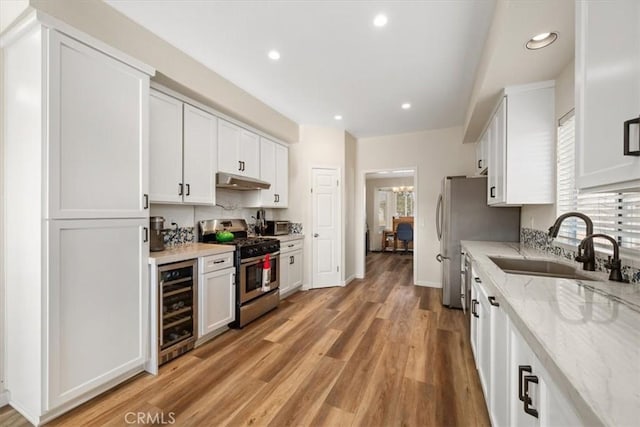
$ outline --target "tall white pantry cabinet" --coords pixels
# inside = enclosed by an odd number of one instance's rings
[[[36,425],[90,398],[143,369],[147,357],[148,299],[147,259],[148,255],[148,122],[149,78],[153,69],[39,12],[34,12],[0,39],[4,54],[4,135],[4,249],[6,300],[6,382],[11,405]]]

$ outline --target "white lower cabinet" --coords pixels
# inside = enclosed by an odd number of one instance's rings
[[[199,274],[198,291],[199,297],[198,308],[198,339],[202,338],[219,330],[235,320],[235,304],[236,300],[235,277],[235,269],[232,262],[233,257],[232,253],[199,258]]]
[[[46,402],[46,409],[55,408],[100,386],[136,368],[140,370],[147,357],[148,301],[148,269],[147,264],[148,244],[144,240],[147,221],[143,219],[123,219],[119,220],[69,220],[49,221],[49,305],[47,323],[48,398]]]
[[[515,327],[510,329],[510,337],[509,384],[508,397],[510,417],[509,421],[510,425],[525,426],[579,426],[584,425],[571,404],[557,387],[532,350]]]
[[[473,280],[471,292],[471,344],[492,426],[579,426],[583,424],[572,405],[558,388],[533,351],[512,323],[501,305],[501,296],[492,295],[492,287],[485,285],[473,267]]]
[[[292,241],[281,243],[281,253],[279,257],[280,279],[279,291],[281,296],[285,296],[293,290],[302,286],[303,266],[303,240],[295,240],[297,241]]]

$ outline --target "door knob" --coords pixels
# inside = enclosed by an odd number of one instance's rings
[[[314,233],[313,237],[317,238],[318,236],[319,238],[319,234],[318,233]]]

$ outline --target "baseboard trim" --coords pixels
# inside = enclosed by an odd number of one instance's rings
[[[425,281],[421,280],[420,281],[416,281],[415,284],[417,286],[435,288],[442,288],[442,286],[440,282]]]
[[[355,273],[354,275],[352,275],[343,282],[343,286],[346,286],[351,282],[356,279]]]

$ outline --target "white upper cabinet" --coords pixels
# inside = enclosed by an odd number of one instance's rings
[[[150,99],[150,201],[157,203],[178,203],[208,205],[215,205],[215,174],[217,170],[217,141],[218,135],[217,126],[218,120],[215,116],[158,91],[152,90]]]
[[[640,117],[640,2],[633,0],[619,0],[607,2],[583,1],[576,2],[576,151],[576,163],[577,184],[580,189],[599,188],[604,190],[640,188],[640,131],[637,122]],[[635,151],[635,155],[624,155],[624,137],[625,121],[636,120],[630,127],[629,150]]]
[[[229,122],[221,119],[219,122],[218,135],[218,171],[255,178],[260,178],[260,140],[258,135]]]
[[[217,162],[217,117],[189,105],[184,105],[183,161],[184,187],[183,192],[185,204],[202,204],[211,205],[215,204],[215,177]]]
[[[288,151],[288,147],[276,143],[276,197],[276,207],[281,207],[285,208],[288,207],[288,158],[289,160]]]
[[[265,207],[288,207],[288,148],[265,138],[260,137],[260,179],[270,183],[271,187],[267,190],[261,190],[261,201],[260,206]]]
[[[489,138],[488,190],[487,195],[489,205],[500,206],[507,206],[527,204],[549,204],[555,201],[555,164],[554,160],[556,132],[554,109],[554,81],[542,82],[505,88],[502,98],[488,126]]]
[[[482,135],[479,140],[476,144],[476,156],[475,175],[481,175],[487,171],[488,159],[487,160],[488,153],[489,137],[490,133],[488,128]]]
[[[147,164],[149,83],[148,75],[69,37],[51,30],[49,39],[48,70],[48,123],[49,151],[48,155],[49,179],[48,213],[44,215],[50,219],[139,217],[146,215],[148,176]]]
[[[183,198],[181,192],[183,161],[182,126],[183,102],[159,92],[152,90],[150,96],[150,151],[149,155],[150,169],[150,190],[149,197],[152,202],[165,203],[181,203]]]

